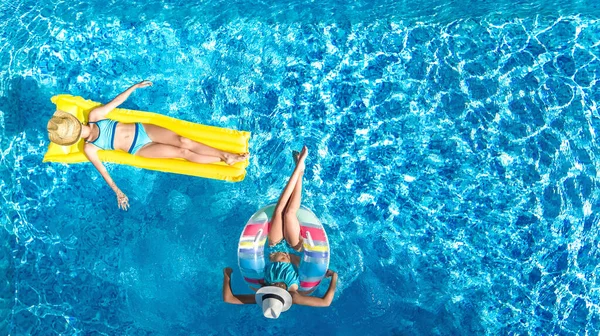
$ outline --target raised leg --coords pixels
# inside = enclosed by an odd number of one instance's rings
[[[304,161],[307,154],[307,149],[304,147],[297,164],[284,189],[277,202],[272,218],[268,237],[269,245],[273,246],[280,242],[284,238],[283,225],[283,215],[291,196],[300,177],[303,173],[305,166]]]
[[[297,212],[300,208],[302,195],[302,186],[304,170],[302,170],[289,201],[285,209],[283,219],[283,232],[284,238],[292,248],[298,251],[302,250],[302,240],[300,234],[300,224],[297,217]],[[298,155],[298,157],[296,161],[300,160]]]

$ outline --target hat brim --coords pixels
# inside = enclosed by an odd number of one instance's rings
[[[60,137],[54,134],[48,134],[51,141],[62,146],[70,146],[78,142],[80,138],[82,131],[82,125],[80,120],[75,116],[69,113],[60,110],[56,110],[52,117],[56,117],[70,120],[70,121],[74,128],[74,133],[66,137]]]
[[[263,296],[267,294],[273,294],[281,297],[284,301],[282,312],[286,311],[291,307],[292,303],[292,296],[288,291],[276,286],[266,286],[261,288],[255,293],[256,303],[260,306],[262,306]]]

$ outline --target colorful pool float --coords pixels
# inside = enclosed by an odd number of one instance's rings
[[[315,214],[303,205],[296,213],[300,223],[304,250],[299,268],[300,292],[310,292],[318,286],[325,275],[329,265],[330,253],[328,239],[323,226]],[[275,208],[275,203],[258,210],[250,219],[245,226],[240,237],[238,245],[238,261],[240,270],[244,279],[252,289],[260,288],[264,280],[264,270],[266,263],[265,249],[272,216]]]
[[[108,118],[125,123],[133,123],[138,122],[157,125],[171,130],[185,137],[225,151],[236,153],[244,153],[249,152],[249,143],[250,133],[248,132],[198,124],[154,113],[126,109],[116,108],[107,115]],[[180,159],[151,159],[132,155],[126,152],[115,150],[106,151],[102,150],[98,153],[101,161],[128,165],[141,168],[165,172],[189,175],[234,182],[242,181],[246,175],[247,160],[229,166],[224,163],[202,164],[195,163]],[[58,95],[51,98],[57,109],[75,115],[82,123],[87,123],[89,111],[102,104],[70,95]],[[76,163],[89,161],[83,153],[84,140],[81,140],[72,146],[61,146],[53,143],[49,145],[43,160],[45,162]]]

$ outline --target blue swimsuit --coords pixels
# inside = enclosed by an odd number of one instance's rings
[[[268,262],[270,263],[264,267],[264,282],[267,284],[273,284],[279,282],[285,283],[288,289],[294,284],[300,286],[298,271],[293,263],[285,262]],[[273,246],[268,246],[266,250],[268,255],[278,252],[282,252],[290,254],[299,254],[290,247],[284,239]]]
[[[95,122],[89,122],[89,124],[96,124],[99,130],[99,134],[97,139],[90,143],[104,150],[114,150],[114,139],[116,128],[118,122],[110,119],[105,119]],[[144,146],[153,141],[148,136],[143,125],[140,123],[135,123],[135,135],[131,146],[128,152],[134,155]]]
[[[278,282],[282,282],[286,284],[288,290],[293,284],[300,285],[299,277],[298,272],[292,263],[284,262],[275,262],[271,263],[265,267],[264,280],[265,284],[273,284]]]

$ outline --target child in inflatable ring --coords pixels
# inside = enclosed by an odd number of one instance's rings
[[[239,154],[229,153],[189,139],[179,135],[172,131],[156,125],[139,123],[124,123],[106,118],[108,113],[123,103],[136,89],[151,86],[153,82],[143,81],[132,86],[120,94],[106,105],[97,107],[90,112],[88,117],[89,121],[87,125],[82,124],[76,117],[63,111],[57,110],[47,124],[48,136],[53,143],[63,146],[73,145],[81,139],[85,139],[84,154],[99,172],[111,188],[116,194],[119,208],[125,210],[129,208],[128,198],[116,185],[97,155],[98,150],[122,150],[138,156],[149,158],[180,158],[197,163],[212,163],[222,161],[229,165],[247,159],[249,153]]]
[[[331,277],[331,282],[328,289],[323,297],[314,297],[298,291],[299,285],[299,279],[297,268],[300,262],[300,258],[292,253],[272,251],[269,255],[269,262],[265,267],[265,273],[264,282],[261,288],[257,290],[256,294],[233,294],[230,285],[230,281],[233,270],[228,267],[223,270],[224,275],[223,288],[223,299],[226,303],[237,304],[259,304],[262,308],[264,316],[268,318],[278,318],[282,312],[286,311],[294,304],[317,307],[326,307],[330,305],[333,299],[337,283],[338,276],[336,272],[328,270],[325,277]],[[283,244],[287,244],[292,250],[299,252],[303,250],[303,240],[300,234],[300,224],[297,217],[297,212],[301,204],[302,180],[305,168],[305,160],[308,152],[305,146],[297,157],[296,166],[278,201],[271,221],[271,225],[268,235],[269,248],[274,249]]]

